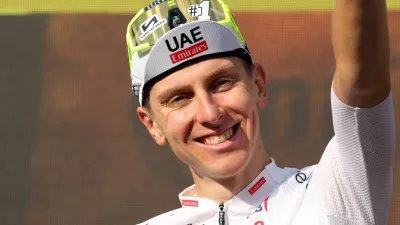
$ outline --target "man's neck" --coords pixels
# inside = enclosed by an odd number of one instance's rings
[[[241,191],[253,180],[257,177],[264,168],[267,165],[271,162],[267,154],[261,141],[260,141],[256,148],[254,153],[250,161],[244,169],[236,175],[227,179],[219,180],[211,179],[203,176],[203,177],[198,176],[192,169],[192,173],[195,185],[195,191],[192,193],[185,193],[185,195],[192,196],[201,197],[209,199],[219,203],[228,201]]]

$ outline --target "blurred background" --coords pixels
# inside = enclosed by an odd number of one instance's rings
[[[138,223],[163,212],[179,207],[177,194],[192,182],[186,166],[179,162],[168,147],[162,148],[156,145],[138,120],[135,112],[138,102],[131,92],[131,88],[125,43],[126,26],[135,13],[151,2],[147,0],[82,0],[78,1],[46,0],[0,0],[0,225],[129,225]],[[333,134],[329,95],[334,66],[334,59],[330,41],[331,13],[334,6],[334,0],[227,0],[255,59],[263,64],[269,76],[269,107],[262,112],[262,135],[269,153],[281,167],[295,167],[300,168],[317,163],[326,145]],[[400,81],[396,80],[400,75],[400,0],[388,0],[390,34],[392,50],[391,61],[396,127],[399,128]],[[400,224],[400,154],[397,146],[395,170],[394,191],[389,224],[393,225]]]

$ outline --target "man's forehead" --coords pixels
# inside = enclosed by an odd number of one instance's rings
[[[227,58],[218,58],[206,60],[189,66],[181,69],[181,70],[175,72],[167,77],[178,79],[182,79],[186,78],[190,79],[192,78],[196,80],[199,79],[205,79],[213,76],[218,75],[236,70],[241,66],[239,60],[234,57]]]
[[[194,64],[188,67],[184,68],[169,75],[159,82],[160,85],[155,84],[161,88],[161,89],[173,87],[178,87],[182,86],[193,85],[198,82],[205,82],[216,77],[223,75],[227,73],[238,72],[239,65],[233,61],[227,60],[216,60],[214,61],[206,61],[199,63]]]

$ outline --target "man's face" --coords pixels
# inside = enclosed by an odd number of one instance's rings
[[[248,165],[256,148],[256,144],[259,140],[259,118],[258,109],[266,106],[267,102],[266,91],[266,80],[264,72],[257,63],[252,73],[247,70],[243,61],[235,56],[227,58],[219,58],[206,60],[180,70],[168,76],[155,84],[151,91],[149,100],[151,108],[151,113],[140,106],[137,111],[140,118],[158,144],[162,145],[168,143],[174,152],[180,160],[191,167],[198,175],[218,179],[228,178],[238,173]]]

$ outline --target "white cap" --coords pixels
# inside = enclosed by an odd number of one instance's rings
[[[140,57],[138,52],[133,53],[131,62],[131,76],[134,93],[139,97],[140,106],[143,104],[143,93],[147,83],[155,78],[161,79],[175,71],[183,67],[196,62],[213,57],[233,55],[244,57],[249,60],[251,59],[246,47],[239,40],[237,34],[227,27],[216,22],[212,21],[197,21],[181,25],[169,31],[163,37],[162,36],[152,48],[150,52],[142,57]]]

